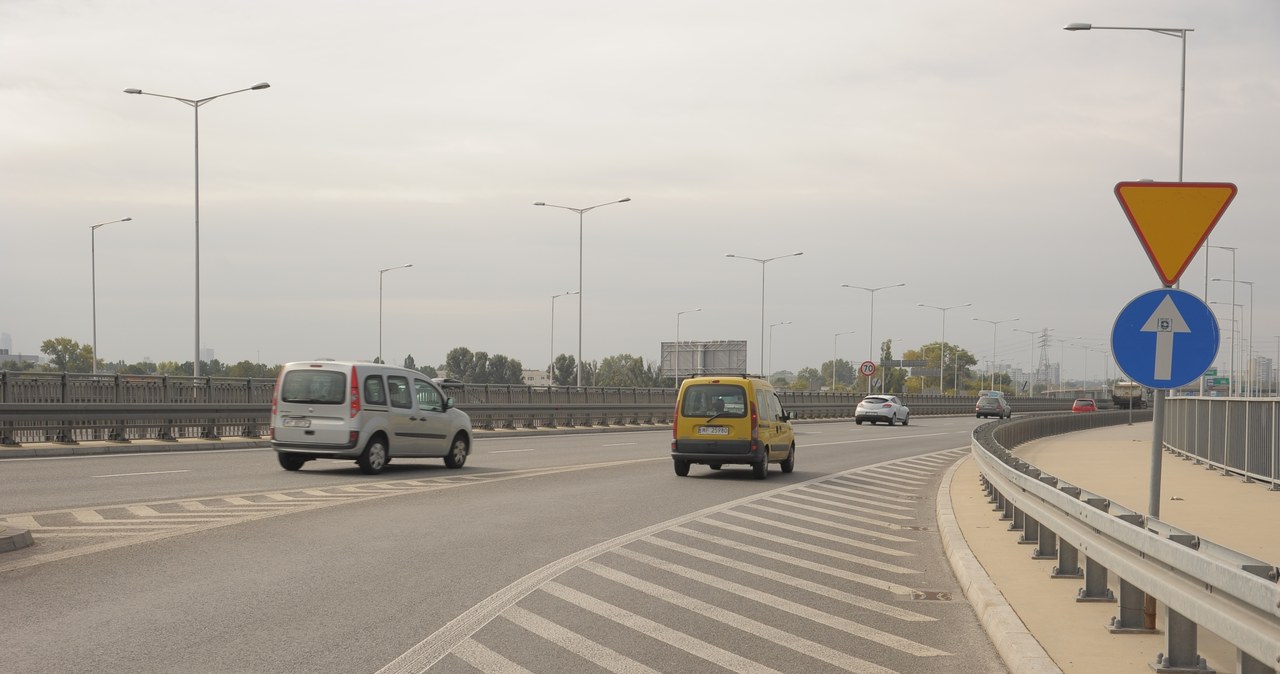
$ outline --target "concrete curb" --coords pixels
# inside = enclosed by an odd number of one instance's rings
[[[973,607],[990,638],[1009,670],[1021,674],[1064,674],[1019,617],[993,582],[969,547],[960,528],[952,507],[951,484],[956,470],[963,462],[972,459],[967,457],[952,466],[943,476],[938,492],[936,511],[937,522],[945,553],[966,598]]]
[[[8,552],[33,545],[33,540],[29,531],[24,529],[19,529],[0,525],[0,553]]]

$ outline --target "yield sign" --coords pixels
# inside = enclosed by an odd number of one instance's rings
[[[1117,182],[1115,193],[1143,247],[1166,288],[1175,284],[1237,193],[1236,185],[1232,183],[1143,182]]]

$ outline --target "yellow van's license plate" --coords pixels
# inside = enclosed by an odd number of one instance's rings
[[[284,418],[283,422],[283,426],[290,427],[309,428],[311,419]]]
[[[718,426],[700,426],[698,430],[698,434],[709,435],[728,435],[730,430],[728,427]]]

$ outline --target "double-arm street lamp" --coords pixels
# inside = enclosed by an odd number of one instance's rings
[[[205,104],[219,98],[247,91],[254,91],[269,88],[270,84],[263,82],[250,87],[199,99],[189,99],[147,92],[135,88],[125,89],[123,93],[159,97],[178,101],[193,108],[194,114],[195,218],[195,262],[194,266],[195,286],[195,356],[193,362],[193,375],[199,377],[201,360],[200,347],[201,338],[200,327],[200,253],[199,248],[200,238],[199,233],[200,213],[199,160],[199,108]]]
[[[1031,348],[1029,366],[1027,373],[1027,386],[1029,395],[1034,395],[1034,386],[1033,375],[1036,371],[1035,360],[1035,337],[1038,333],[1036,331],[1017,328],[1012,328],[1013,331],[1027,334],[1031,336]]]
[[[765,269],[768,263],[775,260],[803,255],[803,251],[789,254],[783,255],[763,259],[726,253],[725,257],[748,260],[756,262],[761,265],[761,318],[760,367],[762,376],[766,376],[765,369]]]
[[[859,286],[843,283],[841,287],[857,289],[868,291],[871,297],[870,304],[869,337],[868,360],[878,364],[878,360],[874,357],[874,303],[875,293],[881,290],[890,288],[906,286],[906,282],[890,285],[872,288]],[[884,393],[885,379],[885,374],[881,372],[881,393]],[[868,376],[868,394],[871,394],[871,378]]]
[[[96,374],[97,370],[96,324],[96,230],[106,225],[131,221],[132,217],[126,217],[121,219],[97,224],[91,226],[91,282],[92,304],[92,373]]]
[[[995,321],[976,317],[971,320],[992,324],[993,328],[993,337],[992,356],[990,378],[991,383],[990,387],[993,391],[995,389],[994,380],[996,365],[996,335],[999,323],[1013,322],[1021,319],[1017,318],[1003,319]]]
[[[695,308],[695,309],[677,312],[676,317],[676,337],[675,350],[674,379],[677,386],[680,384],[680,356],[681,352],[680,343],[680,319],[682,315],[689,313],[701,312],[702,308]],[[690,375],[693,376],[693,368],[691,362]]]
[[[837,345],[839,336],[855,334],[857,331],[847,331],[847,332],[834,333],[833,342],[832,377],[832,384],[831,389],[834,393],[836,389],[836,378],[838,355]]]
[[[772,336],[773,328],[779,326],[792,324],[792,321],[782,321],[782,322],[771,324],[769,327],[769,350],[768,369],[771,370],[773,365],[771,363],[772,357],[773,338]],[[765,376],[767,380],[771,373],[771,372],[766,372]]]
[[[580,387],[583,383],[582,339],[583,329],[583,301],[582,297],[583,285],[583,215],[587,212],[603,206],[632,201],[630,197],[586,207],[580,208],[551,204],[544,202],[536,202],[534,206],[543,206],[567,210],[577,213],[579,217],[579,282],[578,287],[579,301],[578,324],[578,343],[576,385]]]
[[[946,312],[952,309],[972,306],[972,303],[968,303],[944,307],[918,303],[917,306],[927,308],[932,308],[940,311],[942,315],[942,335],[940,345],[941,349],[939,365],[939,395],[945,394],[945,390],[943,378],[943,371],[945,359],[945,347],[946,343],[945,338]],[[954,368],[955,372],[953,384],[953,390],[958,390],[958,360]]]
[[[386,272],[398,269],[413,267],[412,263],[381,269],[379,271],[379,318],[378,322],[379,330],[378,362],[383,363],[382,343],[383,339],[382,321],[383,313],[383,276]]]
[[[551,385],[555,385],[555,366],[556,354],[554,345],[555,329],[554,317],[555,313],[555,300],[560,297],[574,295],[578,295],[580,291],[568,291],[551,296],[551,362],[549,366],[548,373]]]

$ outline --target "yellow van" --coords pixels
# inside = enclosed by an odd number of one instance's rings
[[[749,464],[756,479],[767,478],[770,462],[779,463],[783,473],[793,472],[795,463],[795,443],[789,415],[785,411],[772,385],[763,378],[740,375],[709,375],[687,379],[681,384],[676,406],[671,449],[675,473],[679,476],[688,476],[690,464],[699,463],[718,471],[724,464]]]

